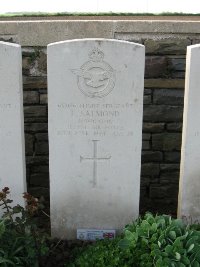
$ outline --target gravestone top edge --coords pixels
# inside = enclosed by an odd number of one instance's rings
[[[200,44],[193,44],[195,45],[191,45],[187,46],[187,50],[196,49],[200,48]]]
[[[21,45],[13,43],[8,42],[0,41],[0,45],[9,46],[15,48],[21,48]]]
[[[130,45],[134,45],[138,47],[138,48],[140,47],[144,49],[145,47],[146,46],[137,43],[121,40],[112,39],[100,38],[85,38],[81,39],[77,39],[67,40],[51,43],[47,45],[47,48],[49,48],[49,47],[63,44],[74,43],[79,42],[79,43],[81,42],[92,41],[109,42],[118,43]]]

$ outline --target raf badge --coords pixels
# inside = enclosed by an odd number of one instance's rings
[[[107,95],[111,92],[115,85],[115,72],[113,69],[107,62],[103,61],[104,55],[104,53],[100,50],[98,48],[94,48],[90,54],[89,53],[89,58],[90,60],[83,64],[80,69],[74,69],[70,70],[76,75],[77,75],[77,79],[78,87],[83,94],[89,97],[94,98],[99,98],[103,97]]]

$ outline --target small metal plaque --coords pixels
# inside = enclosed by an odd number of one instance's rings
[[[77,239],[82,240],[93,240],[93,241],[107,238],[108,239],[114,239],[115,237],[116,231],[114,230],[105,230],[89,229],[77,229]]]

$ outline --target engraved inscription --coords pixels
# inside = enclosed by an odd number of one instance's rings
[[[0,109],[8,109],[12,108],[12,106],[9,102],[8,104],[6,103],[0,103]]]
[[[57,108],[59,112],[63,112],[65,109],[66,116],[66,120],[62,128],[57,128],[57,135],[62,136],[90,136],[91,139],[97,139],[103,136],[111,136],[116,137],[125,136],[134,136],[131,123],[127,124],[123,118],[127,116],[127,114],[133,110],[135,106],[133,102],[117,103],[113,104],[109,103],[98,103],[93,104],[81,103],[71,103],[63,102],[57,104]]]
[[[99,98],[103,97],[107,95],[111,92],[115,85],[115,72],[113,69],[107,62],[103,61],[104,55],[104,53],[100,50],[98,48],[94,48],[90,54],[89,55],[90,61],[88,61],[82,65],[80,69],[74,69],[70,70],[77,76],[77,81],[78,87],[83,94],[89,97],[95,98]]]
[[[107,157],[98,157],[97,146],[97,142],[100,140],[92,140],[93,144],[93,157],[86,157],[80,156],[80,162],[84,161],[85,160],[93,161],[93,182],[92,180],[93,187],[96,187],[97,183],[97,163],[100,159],[100,161],[107,160],[108,160],[112,157],[111,156]]]

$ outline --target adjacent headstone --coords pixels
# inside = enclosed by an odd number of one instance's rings
[[[187,48],[186,70],[185,93],[183,127],[182,144],[181,165],[180,178],[179,195],[178,216],[186,219],[187,223],[188,222],[194,223],[197,219],[200,223],[200,45],[192,45]]]
[[[26,190],[25,175],[25,167],[24,144],[24,128],[22,98],[22,64],[21,49],[20,45],[0,42],[0,190],[5,187],[10,187],[10,193],[9,198],[13,199],[13,205],[19,204],[24,206],[24,201],[22,195]],[[0,207],[0,217],[3,212]]]
[[[130,42],[101,39],[84,39],[54,43],[48,46],[48,75],[49,121],[50,163],[50,191],[52,235],[60,238],[75,239],[78,231],[85,229],[112,230],[119,230],[138,216],[139,202],[142,125],[143,103],[144,61],[144,46]]]

